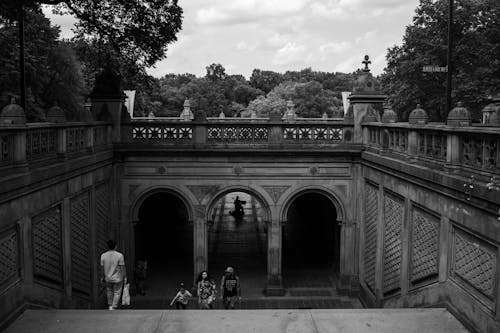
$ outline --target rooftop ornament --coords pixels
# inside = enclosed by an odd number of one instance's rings
[[[497,97],[491,97],[490,99],[491,103],[484,107],[482,111],[483,117],[483,124],[493,126],[500,126],[500,96],[495,96]]]
[[[46,120],[47,122],[60,123],[64,123],[67,121],[66,116],[64,110],[60,107],[59,107],[57,102],[54,102],[54,105],[47,111]]]
[[[369,55],[365,55],[364,58],[364,60],[362,62],[365,66],[363,70],[363,72],[370,72],[369,66],[371,63],[371,61],[369,59]]]
[[[412,124],[416,124],[423,125],[428,123],[428,117],[427,113],[421,106],[421,104],[417,104],[416,109],[412,110],[409,116],[409,123]]]
[[[388,104],[384,106],[384,112],[382,116],[381,121],[383,123],[393,123],[397,122],[397,115],[389,104]]]
[[[456,107],[452,109],[448,115],[447,124],[448,125],[450,126],[461,127],[471,126],[472,121],[471,120],[471,116],[469,111],[463,106],[462,102],[458,102]]]
[[[286,104],[286,109],[287,107],[284,117],[285,119],[291,121],[289,120],[294,120],[296,117],[294,106],[294,104],[292,100],[288,100]]]
[[[16,104],[15,98],[13,96],[11,99],[11,103],[7,105],[1,110],[0,115],[0,125],[22,125],[26,124],[26,117],[23,109],[20,105]]]
[[[194,115],[190,108],[190,103],[189,99],[185,99],[184,103],[183,110],[180,115],[180,119],[184,121],[190,121],[194,119]]]

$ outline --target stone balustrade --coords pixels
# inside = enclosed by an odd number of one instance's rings
[[[25,125],[0,127],[0,170],[11,170],[13,166],[20,166],[25,167],[31,163],[33,163],[54,158],[63,158],[69,154],[84,154],[111,144],[111,125],[103,122],[84,123],[82,122],[76,122],[72,123],[32,123]]]
[[[368,123],[363,125],[364,133],[364,139],[367,149],[384,154],[389,154],[442,165],[448,167],[461,167],[469,171],[493,173],[500,173],[500,128],[482,126],[460,127],[453,127],[438,123],[431,123],[424,125],[411,125],[407,123]]]
[[[178,120],[157,119],[156,121],[139,119],[122,125],[122,142],[167,144],[192,143],[209,145],[226,144],[256,144],[260,145],[275,144],[339,144],[352,142],[352,135],[353,125],[345,122],[341,119],[297,119],[292,122],[271,121],[266,118],[247,119],[243,118],[207,118],[207,122],[185,122]]]

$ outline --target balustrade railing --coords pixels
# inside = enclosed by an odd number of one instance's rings
[[[8,169],[14,163],[20,165],[24,165],[32,163],[37,163],[69,153],[77,153],[90,152],[95,147],[102,147],[111,144],[110,135],[111,125],[100,122],[93,123],[67,123],[63,124],[45,123],[34,123],[23,126],[0,126],[0,166],[3,172]]]
[[[293,122],[271,122],[267,119],[236,119],[230,118],[226,120],[218,118],[210,119],[206,122],[191,122],[169,121],[162,120],[154,121],[135,120],[122,126],[129,132],[129,139],[124,139],[137,143],[151,142],[169,144],[194,142],[208,144],[265,144],[272,143],[297,144],[337,144],[350,141],[352,136],[345,137],[345,131],[352,131],[353,124],[346,124],[341,121],[329,122],[322,120]]]
[[[500,173],[500,129],[482,126],[463,127],[459,128],[446,126],[443,124],[433,123],[425,125],[411,125],[404,123],[389,124],[385,123],[370,123],[363,126],[366,131],[365,142],[367,146],[389,153],[404,153],[409,157],[437,163],[441,165],[466,167],[470,169],[487,172]]]

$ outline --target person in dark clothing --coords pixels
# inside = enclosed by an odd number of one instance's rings
[[[235,304],[237,300],[241,300],[241,288],[240,284],[239,277],[235,275],[233,267],[227,267],[221,281],[221,295],[225,310],[226,309],[235,309]]]

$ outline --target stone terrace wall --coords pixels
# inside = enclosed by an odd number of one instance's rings
[[[107,239],[116,233],[113,229],[114,193],[115,184],[112,147],[109,140],[108,125],[68,124],[63,125],[45,124],[14,128],[1,128],[0,135],[13,138],[2,147],[7,158],[0,161],[0,272],[0,328],[26,307],[33,306],[55,308],[90,307],[99,301],[100,293],[98,281],[98,256],[105,248]]]
[[[499,173],[497,152],[500,133],[490,128],[449,129],[445,132],[437,127],[427,126],[426,130],[408,127],[408,124],[374,124],[366,127],[367,149],[362,155],[364,196],[357,199],[363,201],[362,222],[360,228],[360,280],[362,298],[367,305],[375,307],[411,307],[446,306],[465,324],[474,331],[487,332],[500,332],[500,327],[500,254],[500,193],[497,183],[491,184],[491,176]],[[472,139],[477,141],[473,150],[468,148]],[[477,156],[472,159],[468,156],[473,152]],[[496,153],[485,154],[494,148]]]

